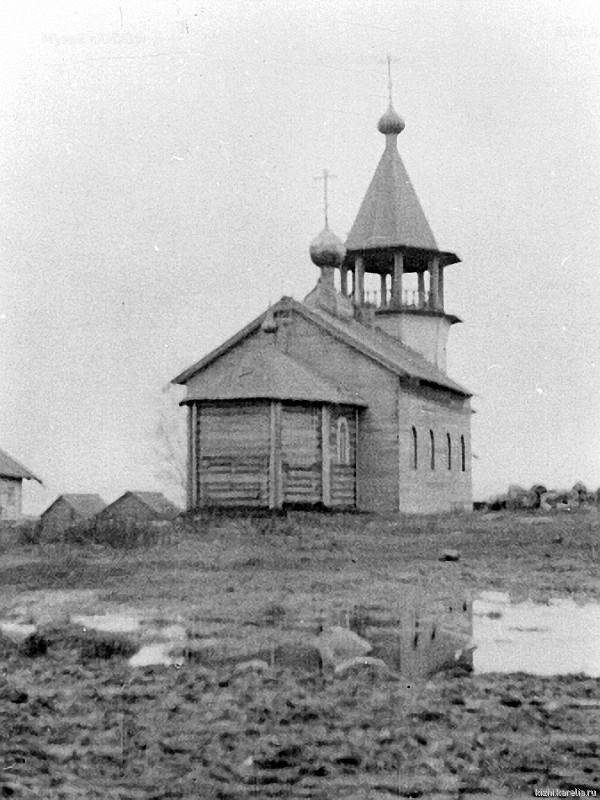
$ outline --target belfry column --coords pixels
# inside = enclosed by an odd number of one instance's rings
[[[423,271],[418,273],[418,308],[423,309],[425,306],[425,275]]]
[[[348,271],[347,267],[344,263],[340,268],[340,286],[341,292],[344,296],[348,296]]]
[[[430,272],[431,280],[430,299],[431,307],[434,311],[439,309],[439,256],[432,256],[430,262]]]
[[[356,256],[355,260],[354,277],[354,300],[357,305],[362,306],[364,303],[364,260],[362,256]]]
[[[380,276],[380,307],[383,308],[387,307],[387,274],[383,272]]]
[[[391,305],[393,309],[400,310],[402,306],[402,289],[403,267],[403,254],[400,252],[394,252],[394,264],[392,280],[392,300]]]
[[[444,311],[444,267],[440,263],[439,269],[438,288],[438,292],[439,306],[441,311]]]

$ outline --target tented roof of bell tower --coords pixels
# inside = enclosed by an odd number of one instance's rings
[[[348,251],[358,251],[378,249],[404,249],[423,250],[435,253],[440,252],[428,222],[396,146],[397,137],[404,125],[391,106],[380,120],[379,129],[386,137],[386,146],[345,244]],[[453,253],[443,253],[442,263],[448,264],[460,261]],[[398,126],[391,125],[397,118]]]
[[[385,149],[346,242],[346,248],[350,250],[395,247],[401,246],[436,251],[438,248],[432,232],[398,152],[394,145]]]

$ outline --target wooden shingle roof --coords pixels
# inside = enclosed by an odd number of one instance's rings
[[[221,370],[209,369],[213,360],[209,354],[204,365],[200,362],[196,367],[194,384],[184,402],[198,400],[211,401],[250,399],[289,400],[365,406],[365,402],[356,394],[325,379],[311,370],[308,366],[278,350],[273,344],[268,344],[259,351],[247,352],[230,351],[224,358],[227,362]]]
[[[295,307],[300,306],[304,314],[323,326],[331,333],[339,337],[351,346],[377,361],[401,377],[412,377],[433,385],[447,389],[467,397],[472,396],[469,392],[440,369],[417,352],[376,326],[363,324],[353,319],[341,319],[319,308],[307,309],[303,304],[295,303]]]
[[[63,499],[69,505],[83,518],[88,519],[101,511],[106,505],[105,501],[97,494],[78,494],[68,493],[60,496],[57,500]]]
[[[228,340],[172,380],[174,384],[186,385],[190,379],[210,364],[219,359],[260,327],[268,314],[273,314],[280,310],[291,310],[310,320],[329,333],[401,377],[413,377],[425,382],[451,391],[465,397],[472,396],[469,392],[417,352],[374,326],[365,325],[352,319],[342,319],[320,309],[310,308],[305,304],[288,297],[284,297],[268,311],[262,314]],[[289,359],[296,364],[296,359]]]
[[[385,148],[346,242],[347,249],[352,250],[404,246],[436,251],[438,248],[432,232],[400,156],[395,146]]]
[[[345,244],[347,251],[351,252],[384,249],[422,250],[434,253],[440,253],[431,229],[396,146],[396,135],[387,135],[385,148]],[[442,252],[440,262],[444,265],[459,262],[458,257],[453,253]]]
[[[181,509],[177,506],[160,492],[138,491],[132,491],[125,493],[134,496],[148,507],[158,516],[164,519],[173,519],[181,513]]]
[[[0,449],[0,477],[3,477],[19,479],[32,479],[42,484],[41,480],[29,470],[9,455],[4,451]]]

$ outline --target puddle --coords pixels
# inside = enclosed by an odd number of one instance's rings
[[[102,632],[119,633],[135,633],[139,632],[141,624],[141,618],[135,615],[114,613],[116,614],[110,614],[86,616],[75,616],[71,617],[71,622],[84,627]]]
[[[497,592],[484,592],[473,604],[473,637],[476,648],[473,655],[473,671],[478,674],[491,672],[508,673],[521,672],[544,676],[582,673],[595,678],[600,677],[600,603],[590,603],[579,605],[568,599],[551,600],[548,604],[536,604],[532,602],[511,603],[508,595]]]
[[[129,665],[133,667],[142,667],[154,665],[164,665],[168,666],[178,663],[178,659],[171,654],[187,640],[186,628],[180,623],[170,623],[165,624],[146,622],[140,614],[135,614],[130,612],[85,616],[72,616],[71,621],[88,629],[109,633],[135,634],[135,640],[148,643],[141,645],[140,649],[129,659]]]
[[[5,636],[15,641],[22,641],[26,639],[37,630],[35,625],[8,621],[0,622],[0,633]]]
[[[37,590],[33,591],[10,593],[0,600],[0,611],[14,621],[42,624],[47,624],[59,620],[63,621],[68,618],[70,610],[86,610],[96,605],[99,593],[97,590]]]

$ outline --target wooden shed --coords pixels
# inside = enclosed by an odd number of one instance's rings
[[[60,495],[41,515],[40,524],[40,534],[42,539],[54,539],[60,537],[65,531],[74,526],[87,522],[106,507],[105,501],[98,494],[75,494],[70,493]]]
[[[29,470],[0,448],[0,521],[18,521],[22,515],[22,488],[23,480],[34,480],[41,484],[41,480]]]
[[[104,508],[95,518],[98,523],[127,522],[143,523],[164,520],[173,520],[181,513],[180,509],[160,492],[136,491],[127,491],[115,501]]]

